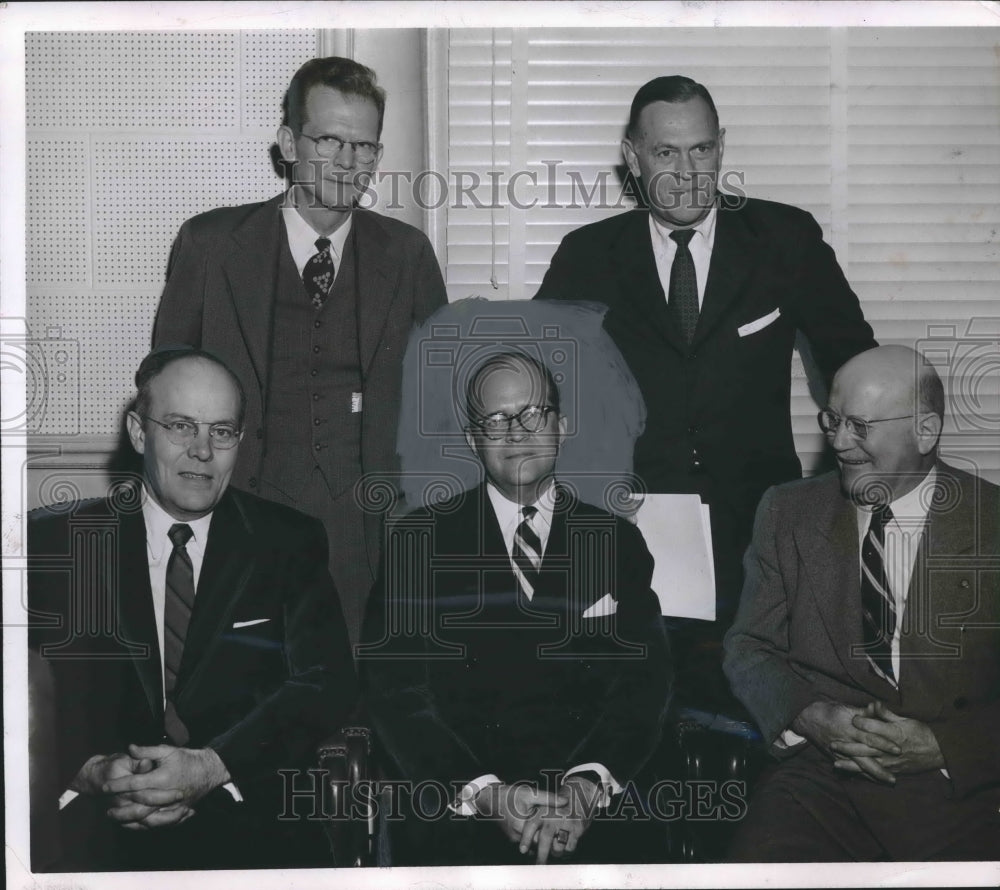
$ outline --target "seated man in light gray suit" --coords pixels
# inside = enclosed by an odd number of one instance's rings
[[[726,637],[724,666],[734,691],[754,716],[779,763],[763,777],[729,855],[742,861],[993,859],[1000,846],[1000,488],[940,461],[937,454],[944,413],[944,390],[936,371],[911,349],[893,346],[873,349],[849,360],[835,376],[828,406],[818,419],[836,455],[839,472],[770,489],[761,504],[746,561],[747,578],[736,622]]]

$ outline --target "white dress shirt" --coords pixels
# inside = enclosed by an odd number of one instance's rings
[[[703,305],[712,252],[714,245],[715,229],[718,210],[717,204],[709,212],[694,228],[695,234],[689,243],[689,247],[695,267],[699,311]],[[654,214],[649,213],[649,224],[652,245],[658,273],[665,297],[669,302],[669,287],[671,270],[678,245],[669,235],[673,230],[658,221]]]
[[[285,200],[281,208],[286,230],[290,251],[300,278],[307,263],[318,252],[315,243],[319,237],[327,237],[331,243],[330,249],[333,257],[335,268],[335,277],[339,274],[346,242],[352,228],[353,214],[349,214],[346,220],[332,233],[325,235],[314,230],[298,212],[295,202],[301,198],[294,186],[286,194]]]
[[[522,505],[509,499],[490,483],[486,483],[487,492],[501,531],[507,552],[513,565],[513,543],[515,531],[523,519],[523,506],[534,506],[537,511],[529,523],[540,539],[543,559],[551,530],[555,501],[555,485],[551,482],[532,505]],[[502,784],[503,780],[494,774],[485,774],[474,779],[463,786],[455,802],[448,806],[452,811],[464,816],[472,816],[477,812],[473,802],[481,790],[492,784]],[[599,807],[606,807],[612,795],[620,792],[622,788],[602,763],[591,762],[578,765],[567,770],[564,777],[583,772],[595,772],[600,776],[602,789],[598,802]]]
[[[165,613],[165,594],[167,563],[174,548],[168,534],[168,530],[179,521],[173,518],[150,496],[144,486],[142,511],[146,529],[147,555],[155,621],[157,630],[161,671],[161,689],[165,702],[164,639]],[[196,592],[204,556],[212,514],[185,523],[192,529],[193,534],[187,543],[186,550],[192,563],[194,584]]]
[[[901,669],[900,654],[900,635],[910,582],[915,564],[917,552],[925,528],[928,510],[937,476],[936,468],[932,468],[915,489],[890,504],[893,517],[885,526],[884,544],[886,576],[893,599],[897,616],[891,646],[891,659],[895,679],[887,678],[892,685],[898,687]],[[858,575],[860,584],[861,570],[860,550],[870,525],[872,513],[871,508],[857,506],[856,511],[857,515],[859,550]]]

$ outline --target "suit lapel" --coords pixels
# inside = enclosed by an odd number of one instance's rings
[[[189,698],[199,681],[216,643],[228,627],[231,614],[254,571],[255,555],[252,531],[245,515],[229,490],[213,512],[203,564],[196,591],[195,604],[188,630],[178,680],[178,702]]]
[[[280,195],[257,208],[232,234],[233,250],[222,262],[223,273],[226,278],[235,312],[262,392],[267,392],[270,348],[280,252],[288,249],[287,238],[280,208],[284,196]]]
[[[845,669],[860,686],[869,687],[873,676],[864,657],[852,655],[853,648],[862,641],[859,570],[860,560],[856,514],[854,506],[839,493],[839,482],[833,473],[828,479],[825,496],[816,498],[810,505],[818,514],[816,523],[799,523],[794,532],[798,552],[809,577],[808,589],[812,592],[835,651]]]
[[[361,365],[364,376],[368,375],[390,315],[398,290],[396,286],[400,262],[393,250],[393,245],[375,216],[362,210],[355,210],[353,216],[351,239],[354,244],[357,311]]]
[[[906,684],[908,694],[914,693],[914,683],[919,684],[929,657],[958,656],[961,652],[952,645],[937,638],[937,622],[940,616],[959,616],[969,608],[967,590],[952,584],[943,583],[933,584],[935,573],[928,568],[928,560],[935,560],[937,565],[956,566],[956,558],[975,549],[978,524],[975,506],[977,502],[974,486],[950,472],[946,465],[938,463],[937,490],[944,496],[932,499],[918,549],[908,591],[900,639],[901,657],[905,657],[901,671],[900,682]],[[914,658],[923,655],[924,659]]]
[[[124,641],[134,652],[132,659],[151,712],[158,723],[163,717],[163,691],[160,653],[150,584],[145,525],[142,511],[119,514],[120,529],[118,558],[113,570],[117,570],[117,578],[106,578],[105,590],[117,590],[121,633]]]
[[[703,303],[691,347],[697,347],[712,331],[739,295],[744,284],[755,270],[760,256],[760,239],[748,225],[745,214],[732,205],[732,200],[723,195],[720,199],[717,214],[715,237]]]
[[[651,325],[671,346],[680,352],[686,353],[688,348],[670,315],[657,268],[650,235],[648,211],[633,211],[628,217],[616,240],[611,247],[611,259],[621,296],[617,309],[636,318],[640,330]]]

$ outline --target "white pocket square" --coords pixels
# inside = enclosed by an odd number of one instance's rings
[[[601,599],[594,603],[584,611],[582,617],[587,618],[605,617],[616,613],[618,604],[616,599],[609,593],[604,595]]]
[[[270,618],[260,618],[251,620],[234,622],[231,628],[236,629],[251,626],[267,622],[271,620]]]
[[[772,312],[739,327],[737,332],[740,337],[744,337],[757,332],[768,326],[779,318],[781,313],[780,308],[775,308]]]

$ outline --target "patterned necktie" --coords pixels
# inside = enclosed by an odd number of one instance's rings
[[[538,512],[535,507],[527,506],[521,509],[524,517],[515,531],[512,550],[512,561],[515,574],[527,599],[531,600],[539,580],[539,571],[542,555],[542,548],[540,538],[531,526],[531,519]]]
[[[335,277],[335,267],[332,254],[330,239],[321,236],[314,242],[318,252],[309,259],[303,271],[303,280],[308,294],[315,309],[320,310],[332,289]]]
[[[194,604],[195,594],[193,567],[185,546],[194,533],[188,524],[176,523],[169,528],[168,535],[174,546],[167,564],[165,591],[164,634],[164,671],[166,702],[164,719],[166,734],[175,745],[184,745],[188,739],[188,731],[177,714],[173,701],[173,695],[183,653],[184,644]]]
[[[885,564],[885,524],[893,518],[888,504],[873,509],[868,531],[863,541],[861,553],[861,597],[865,651],[877,671],[889,680],[894,680],[891,646],[897,619],[894,598],[888,582]]]
[[[693,258],[688,245],[695,233],[694,229],[672,231],[669,237],[678,244],[671,268],[669,284],[668,305],[673,313],[686,342],[691,342],[697,325],[699,310],[696,274]]]

